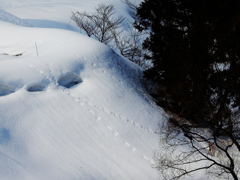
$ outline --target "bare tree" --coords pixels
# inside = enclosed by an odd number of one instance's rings
[[[81,30],[83,30],[90,38],[93,35],[96,27],[96,25],[88,18],[86,13],[72,12],[72,14],[71,18],[77,25],[80,29]]]
[[[78,26],[81,29],[90,37],[94,37],[101,42],[105,43],[103,44],[108,44],[114,39],[114,35],[113,34],[119,35],[122,31],[117,31],[121,26],[121,24],[124,20],[124,18],[120,16],[121,17],[115,18],[113,17],[115,10],[113,5],[108,5],[100,4],[96,9],[96,13],[92,14],[84,12],[85,13],[76,12],[72,12],[72,16],[71,18]]]
[[[131,0],[122,0],[122,2],[123,2],[129,6],[132,10],[137,11],[138,5],[134,4]]]
[[[133,23],[129,22],[130,30],[123,29],[122,26],[124,19],[123,17],[114,18],[115,9],[113,5],[105,5],[101,4],[96,7],[96,12],[92,14],[84,12],[83,13],[79,12],[72,12],[71,19],[76,23],[78,27],[90,37],[93,37],[99,41],[107,45],[112,45],[113,49],[120,53],[123,56],[134,62],[138,65],[144,69],[148,69],[151,65],[151,61],[146,61],[145,58],[146,51],[143,50],[142,45],[142,41],[145,37],[145,31],[141,32],[137,31],[134,27]],[[133,5],[130,1],[126,0],[124,3],[128,4],[131,9],[136,13],[137,6]],[[125,31],[125,33],[122,32]]]
[[[121,55],[127,58],[131,61],[135,63],[144,69],[151,67],[151,62],[149,61],[148,63],[145,59],[145,57],[146,51],[143,50],[142,45],[142,39],[144,39],[144,34],[138,31],[134,28],[132,28],[124,35],[119,36],[114,34],[115,44],[116,47],[119,51]]]
[[[202,170],[206,171],[209,176],[213,176],[219,179],[231,179],[238,180],[240,176],[240,164],[239,123],[239,116],[236,116],[235,119],[229,119],[228,125],[224,125],[224,128],[218,129],[207,128],[206,125],[199,128],[199,124],[195,124],[184,119],[173,113],[167,112],[171,116],[168,116],[168,121],[162,124],[161,129],[162,141],[161,145],[163,149],[161,152],[155,154],[155,159],[157,164],[156,168],[160,171],[161,176],[165,179],[177,180],[187,176],[191,176],[195,172]]]

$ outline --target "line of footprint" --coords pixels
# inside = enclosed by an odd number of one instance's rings
[[[77,98],[72,95],[67,89],[68,87],[69,89],[68,85],[65,84],[64,87],[66,87],[67,88],[61,89],[62,93],[67,95],[77,102],[81,105],[85,105],[84,104],[98,109],[105,113],[112,115],[116,117],[121,120],[126,121],[134,125],[135,127],[139,127],[143,129],[148,131],[148,132],[156,134],[156,132],[154,132],[149,128],[148,128],[141,126],[137,123],[129,120],[122,116],[117,114],[117,113],[112,112],[105,108],[95,105],[92,104],[92,102],[86,99],[78,97]],[[28,63],[27,65],[31,68],[35,69],[36,71],[42,75],[48,80],[52,83],[58,88],[60,84],[58,79],[57,79],[53,70],[49,68],[48,69],[49,71],[52,76],[52,78],[51,78],[44,73],[43,71]],[[119,134],[119,132],[112,129],[109,125],[105,125],[108,130],[111,131],[114,136],[118,136]],[[89,112],[94,116],[96,120],[100,121],[102,119],[99,115],[98,117],[95,112],[91,109],[89,109]],[[126,141],[123,141],[123,143],[133,151],[133,152],[137,150],[137,149]],[[145,156],[143,155],[140,156],[152,164],[154,164],[154,162]],[[70,76],[73,80],[73,74],[70,74],[69,78]],[[65,76],[61,78],[67,78],[69,77]],[[71,81],[70,84],[72,83]]]
[[[0,96],[5,96],[13,93],[17,91],[18,87],[16,87],[6,84],[0,84]],[[42,91],[46,88],[45,87],[44,85],[40,83],[38,83],[30,85],[27,89],[27,91],[32,92]],[[41,74],[47,79],[51,82],[51,80],[42,72],[44,71],[37,70],[39,69],[33,67],[32,65],[28,64],[29,66],[33,68]],[[16,61],[19,63],[21,63],[21,61]]]

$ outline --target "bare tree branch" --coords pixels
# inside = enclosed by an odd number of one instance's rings
[[[161,143],[161,145],[165,150],[155,154],[155,159],[157,164],[156,168],[160,171],[162,178],[175,180],[180,179],[186,176],[191,176],[192,172],[193,173],[204,169],[209,176],[214,176],[220,179],[231,179],[238,180],[240,175],[239,172],[240,167],[239,166],[240,163],[239,158],[240,152],[235,144],[236,142],[239,146],[239,141],[235,139],[234,142],[228,135],[230,129],[234,132],[234,128],[226,128],[226,132],[221,131],[221,136],[210,129],[205,127],[199,128],[195,125],[191,126],[187,120],[176,118],[176,122],[172,125],[172,120],[162,124],[161,131],[162,139],[167,143]],[[237,124],[233,121],[228,121],[234,124]],[[180,151],[183,147],[185,149]],[[235,138],[234,136],[231,138]]]
[[[113,40],[114,38],[113,32],[114,32],[121,27],[122,22],[124,21],[124,17],[113,18],[113,16],[115,12],[114,6],[112,5],[108,5],[100,4],[96,9],[96,13],[94,14],[90,14],[85,12],[83,13],[78,12],[74,13],[72,11],[72,15],[71,19],[77,24],[79,28],[83,30],[89,37],[93,36],[94,37],[101,42],[105,44],[107,44]]]

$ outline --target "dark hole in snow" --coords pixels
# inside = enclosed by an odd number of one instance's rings
[[[43,91],[45,88],[46,87],[40,84],[36,84],[38,85],[33,85],[28,88],[27,90],[30,92],[34,92]]]
[[[15,92],[15,88],[11,86],[7,85],[4,85],[0,84],[0,96],[3,96],[8,95]]]
[[[69,88],[73,87],[78,84],[82,82],[82,80],[78,75],[74,74],[67,74],[65,75],[58,80],[58,82],[60,86],[65,86],[63,87]]]
[[[14,56],[22,56],[22,53],[17,54],[13,55]]]

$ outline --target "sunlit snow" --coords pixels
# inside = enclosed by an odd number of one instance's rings
[[[149,97],[140,82],[142,75],[142,69],[116,53],[108,47],[80,33],[78,28],[70,19],[71,11],[85,11],[92,12],[99,3],[112,4],[116,6],[116,15],[122,15],[127,18],[131,18],[128,7],[120,0],[40,0],[36,1],[30,0],[0,0],[0,119],[0,179],[17,180],[73,180],[77,179],[84,180],[94,179],[99,180],[148,180],[158,179],[159,175],[154,166],[154,152],[158,150],[159,139],[158,124],[163,119],[161,109],[157,107]]]

